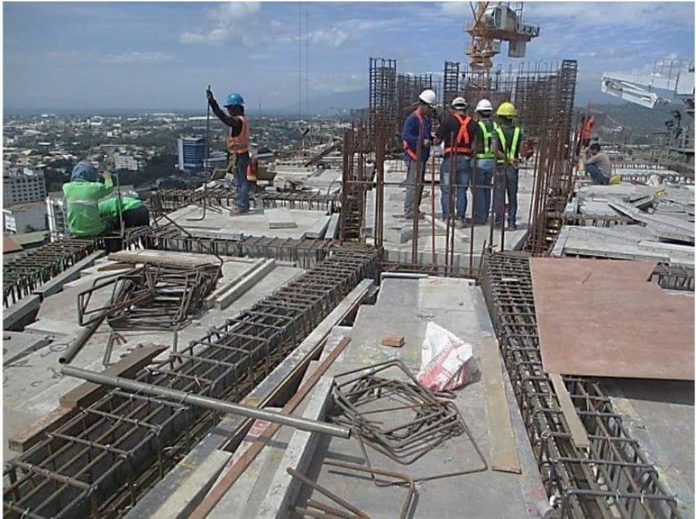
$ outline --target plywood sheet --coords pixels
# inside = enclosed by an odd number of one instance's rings
[[[694,301],[691,297],[669,294],[656,284],[647,281],[655,265],[650,262],[555,258],[532,258],[530,262],[543,365],[547,373],[594,376],[694,380]]]

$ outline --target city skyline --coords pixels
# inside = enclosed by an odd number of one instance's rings
[[[445,60],[466,62],[467,35],[463,30],[472,18],[468,2],[438,3],[236,3],[4,3],[4,110],[17,111],[43,108],[55,110],[118,110],[139,109],[173,111],[205,109],[204,88],[210,83],[218,99],[234,90],[242,93],[252,111],[260,104],[267,110],[295,107],[302,98],[303,108],[313,114],[312,102],[319,98],[366,107],[368,57],[396,58],[400,72],[440,73]],[[694,3],[634,3],[526,2],[525,22],[540,25],[540,36],[528,45],[526,61],[579,60],[578,101],[613,102],[612,98],[599,92],[602,71],[617,70],[629,71],[650,68],[657,62],[693,56]],[[622,33],[609,29],[617,19],[622,19]],[[505,64],[504,51],[494,62]]]

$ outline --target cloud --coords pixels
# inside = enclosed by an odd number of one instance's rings
[[[445,2],[440,5],[440,11],[445,14],[455,16],[465,16],[472,17],[472,11],[469,2]]]
[[[149,64],[173,61],[174,57],[171,55],[161,52],[133,52],[129,53],[125,53],[118,55],[108,56],[104,59],[113,63],[128,64]]]
[[[206,30],[186,31],[180,34],[179,39],[180,43],[190,44],[222,45],[228,43],[240,43],[249,47],[264,33],[259,31],[259,23],[257,17],[262,5],[258,2],[232,2],[219,5],[206,12],[205,17],[214,22],[214,26]]]

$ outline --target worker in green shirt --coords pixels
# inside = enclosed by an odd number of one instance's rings
[[[96,237],[106,233],[109,229],[99,214],[98,201],[112,192],[113,186],[110,172],[104,171],[101,175],[104,179],[104,184],[99,182],[99,174],[90,161],[84,159],[76,165],[71,174],[71,181],[63,185],[63,193],[68,206],[67,217],[69,230],[72,235],[82,238]]]
[[[147,226],[150,222],[150,216],[147,208],[140,199],[130,197],[120,197],[122,218],[124,222],[124,227],[127,228],[138,226]],[[102,201],[98,204],[100,216],[112,230],[120,230],[119,209],[119,198],[113,197]]]

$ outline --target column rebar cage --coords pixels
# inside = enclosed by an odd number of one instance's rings
[[[397,63],[396,59],[370,58],[369,63],[369,98],[368,121],[368,132],[369,140],[372,141],[376,133],[376,127],[389,128],[395,128],[397,117],[396,90],[397,76]]]

